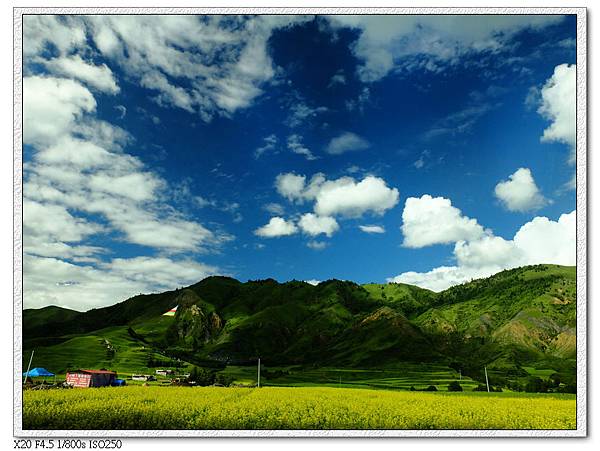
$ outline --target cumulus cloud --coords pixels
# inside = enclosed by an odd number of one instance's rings
[[[286,173],[284,174],[280,174],[276,177],[275,186],[278,193],[282,196],[291,201],[302,199],[305,186],[306,177],[292,173]]]
[[[60,57],[44,62],[49,71],[55,74],[69,78],[74,78],[100,91],[110,94],[115,94],[119,92],[119,88],[112,72],[106,64],[98,65],[85,61],[78,55],[67,57]]]
[[[280,217],[273,217],[267,224],[255,230],[254,233],[256,235],[265,238],[271,238],[283,236],[288,236],[297,233],[298,229],[296,225],[291,221],[287,221]]]
[[[347,152],[363,150],[371,146],[368,141],[354,133],[350,132],[344,132],[330,141],[326,148],[326,152],[332,155],[339,155]]]
[[[373,234],[373,233],[377,234],[381,234],[385,233],[385,228],[381,226],[375,225],[359,225],[360,230],[361,230],[366,233]]]
[[[548,200],[542,195],[533,178],[530,169],[526,168],[519,168],[516,172],[509,176],[509,180],[503,181],[498,183],[495,188],[495,195],[502,203],[507,210],[514,211],[525,212],[541,208],[547,204]]]
[[[545,129],[541,139],[545,142],[561,142],[568,145],[572,149],[571,158],[574,162],[574,154],[576,143],[576,65],[561,64],[555,68],[552,77],[549,78],[541,90],[541,99],[538,113],[551,122],[551,125]]]
[[[60,78],[52,77],[32,76],[23,78],[23,139],[25,144],[46,145],[56,142],[59,138],[68,133],[73,129],[75,121],[81,118],[83,114],[95,111],[96,102],[90,91],[76,81]]]
[[[452,243],[462,240],[472,240],[482,237],[485,232],[482,226],[474,219],[464,216],[460,210],[452,205],[450,200],[442,197],[433,198],[429,195],[424,195],[420,198],[409,197],[406,201],[402,216],[403,223],[401,227],[404,237],[403,247],[418,248],[436,244],[445,244]]]
[[[385,181],[379,177],[369,176],[358,182],[353,177],[344,177],[334,180],[328,180],[321,172],[312,176],[308,184],[306,182],[306,176],[289,173],[276,176],[275,185],[278,193],[289,200],[300,203],[307,201],[314,201],[314,212],[320,216],[328,216],[359,217],[368,212],[379,215],[383,214],[398,203],[399,193],[397,189],[388,187]]]
[[[403,273],[387,280],[391,282],[412,284],[435,291],[441,291],[449,287],[475,279],[489,276],[503,270],[532,264],[554,264],[572,266],[576,264],[576,211],[561,215],[557,221],[544,217],[537,217],[523,225],[514,236],[512,240],[507,240],[489,233],[469,241],[461,240],[455,243],[454,252],[456,266],[443,266],[421,273],[412,271]]]
[[[326,216],[318,216],[312,213],[306,213],[299,219],[298,225],[304,233],[312,236],[316,236],[320,234],[324,234],[328,237],[331,237],[335,232],[339,230],[339,226],[337,222],[334,218]]]
[[[520,228],[513,240],[516,246],[524,252],[528,264],[543,263],[553,263],[561,265],[576,265],[576,211],[570,213],[561,215],[558,221],[553,221],[546,217],[537,217]]]
[[[411,70],[418,69],[436,72],[449,65],[459,64],[463,55],[480,52],[497,52],[503,49],[510,49],[510,39],[516,33],[527,28],[539,29],[562,20],[562,16],[549,16],[531,15],[511,16],[501,15],[479,16],[476,21],[470,16],[451,15],[445,16],[427,15],[421,16],[399,15],[355,15],[349,16],[338,15],[328,18],[334,28],[349,27],[360,31],[360,35],[353,48],[353,53],[362,63],[358,69],[358,77],[365,82],[373,82],[381,79],[391,72],[401,69]]]
[[[368,176],[359,182],[350,177],[343,177],[337,180],[324,182],[320,187],[316,196],[314,209],[317,214],[325,216],[339,215],[347,217],[360,217],[368,211],[378,215],[382,215],[398,203],[399,193],[396,188],[389,188],[383,179],[372,176]]]

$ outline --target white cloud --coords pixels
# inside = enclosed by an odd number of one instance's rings
[[[306,177],[290,173],[286,173],[284,174],[280,174],[276,177],[275,186],[278,193],[282,196],[291,201],[303,199],[303,193],[305,186]]]
[[[85,61],[78,55],[67,57],[59,57],[45,62],[46,67],[53,73],[58,75],[77,79],[98,90],[110,94],[115,94],[119,92],[119,88],[116,82],[112,71],[104,64],[98,66]]]
[[[85,113],[93,112],[96,107],[96,102],[92,94],[80,84],[74,81],[60,78],[50,77],[33,76],[23,78],[23,139],[25,144],[46,145],[56,142],[58,138],[68,133],[73,129],[75,121]]]
[[[288,137],[287,141],[287,145],[288,149],[297,154],[303,155],[309,161],[317,159],[312,153],[302,142],[303,137],[297,134],[293,134]]]
[[[29,236],[42,236],[49,240],[55,240],[67,242],[78,242],[82,240],[86,237],[98,233],[104,229],[100,226],[90,222],[82,218],[77,218],[70,214],[64,206],[52,204],[44,204],[25,198],[23,204],[24,226],[24,233]]]
[[[269,223],[255,230],[254,233],[255,235],[266,238],[271,238],[283,236],[288,236],[297,233],[298,229],[295,224],[291,221],[287,221],[280,217],[274,217],[270,219]]]
[[[331,77],[328,87],[331,87],[337,85],[343,85],[347,84],[346,78],[342,69],[335,74]]]
[[[330,216],[359,217],[368,212],[381,215],[398,203],[399,193],[396,188],[389,188],[384,180],[378,177],[368,176],[358,182],[353,177],[344,177],[334,180],[329,180],[321,173],[314,174],[307,186],[305,176],[292,173],[287,173],[276,176],[275,185],[278,193],[290,201],[300,203],[307,201],[314,201],[314,212],[320,216]]]
[[[327,242],[321,241],[312,240],[307,243],[307,247],[308,247],[314,250],[319,251],[324,249],[329,245]]]
[[[455,244],[454,255],[459,267],[464,268],[471,268],[477,270],[492,267],[494,272],[509,266],[518,266],[525,263],[525,257],[523,253],[515,247],[513,242],[493,235],[488,235],[469,242],[464,241],[460,241]]]
[[[115,259],[97,266],[74,264],[55,258],[44,258],[25,254],[24,259],[24,285],[26,308],[37,308],[49,305],[55,305],[80,310],[84,310],[106,306],[122,301],[137,294],[159,292],[184,286],[197,282],[210,275],[219,273],[219,269],[187,259],[175,260],[163,257],[137,257],[129,259]]]
[[[324,234],[330,238],[335,232],[339,230],[339,225],[334,218],[325,216],[318,216],[312,213],[306,213],[299,220],[298,224],[302,231],[307,234],[312,236],[316,236],[320,234]]]
[[[372,176],[368,176],[358,183],[352,177],[345,177],[332,181],[327,181],[321,184],[317,193],[314,211],[318,214],[324,216],[340,215],[347,217],[359,217],[367,212],[382,215],[398,203],[399,193],[396,188],[389,188],[383,179]]]
[[[320,114],[327,112],[329,109],[323,106],[315,107],[310,106],[299,96],[294,96],[292,103],[290,106],[290,113],[285,122],[286,125],[291,128],[295,128],[314,118]]]
[[[385,233],[385,228],[381,226],[375,225],[359,225],[360,230],[361,230],[366,233],[373,234],[373,233],[377,234],[381,234]]]
[[[528,27],[539,28],[562,20],[563,16],[518,16],[496,15],[474,17],[455,15],[442,16],[430,15],[421,16],[399,15],[356,15],[350,16],[336,15],[329,18],[333,27],[350,27],[360,30],[360,35],[353,48],[353,53],[362,63],[358,70],[358,77],[365,82],[377,81],[398,68],[414,69],[419,68],[430,71],[439,71],[443,66],[459,64],[462,56],[470,52],[495,51],[505,48],[510,48],[510,39],[515,33]]]
[[[157,191],[165,185],[165,182],[150,172],[137,172],[124,175],[114,176],[111,174],[104,173],[92,175],[89,180],[89,186],[93,191],[107,193],[122,197],[126,197],[138,202],[148,201],[152,199]]]
[[[503,204],[509,210],[523,212],[535,210],[547,205],[548,201],[540,192],[532,176],[530,169],[526,168],[519,168],[516,172],[509,176],[509,180],[500,182],[495,186],[495,195]]]
[[[436,291],[441,291],[449,287],[475,279],[489,276],[503,270],[527,265],[542,264],[554,264],[572,266],[576,264],[576,211],[561,215],[557,222],[544,217],[537,217],[522,226],[511,241],[490,234],[468,241],[459,241],[455,244],[454,253],[457,266],[442,266],[423,273],[406,272],[387,280],[392,282],[413,284]]]
[[[421,273],[412,271],[406,272],[392,278],[387,279],[387,283],[401,283],[414,285],[437,292],[445,290],[451,286],[467,282],[478,277],[480,273],[475,271],[465,271],[455,267],[442,266],[427,272]]]
[[[102,56],[107,59],[112,67],[119,66],[131,81],[136,82],[155,93],[154,100],[162,106],[180,108],[190,112],[198,112],[203,120],[210,121],[215,115],[230,116],[238,110],[249,107],[263,92],[264,86],[275,77],[275,70],[267,49],[268,41],[273,30],[289,26],[309,19],[302,16],[257,16],[251,17],[235,16],[159,15],[131,16],[125,15],[67,16],[40,15],[27,17],[24,22],[24,52],[27,57],[26,63],[43,63],[51,44],[57,51],[59,60],[56,69],[92,84],[101,89],[115,89],[108,81],[108,72],[101,68],[83,67],[81,57],[88,56],[88,39],[93,42]],[[102,77],[94,79],[89,76],[93,71]],[[84,70],[78,73],[73,72],[77,67]]]
[[[558,221],[553,221],[545,217],[537,217],[520,228],[513,239],[516,246],[523,251],[527,260],[527,264],[546,263],[551,263],[563,265],[576,265],[576,211],[570,213],[561,215]]]
[[[62,55],[66,54],[86,43],[85,28],[78,18],[67,16],[45,15],[23,15],[23,50],[25,57],[30,58],[42,53],[48,44],[52,44],[58,51]]]
[[[263,209],[272,215],[281,216],[285,213],[285,209],[281,204],[277,203],[268,203],[263,206]]]
[[[326,148],[326,152],[333,155],[339,155],[347,152],[363,150],[371,146],[368,141],[354,133],[350,132],[344,132],[330,141]]]
[[[305,280],[303,281],[309,284],[315,286],[322,282],[321,281],[314,279],[308,279],[310,280]]]
[[[215,234],[196,222],[187,219],[164,202],[166,183],[159,175],[147,170],[139,159],[122,152],[129,139],[127,133],[120,129],[93,117],[96,103],[91,93],[77,81],[47,77],[26,77],[24,81],[24,142],[31,144],[37,149],[32,160],[26,167],[25,198],[42,204],[51,203],[85,215],[99,215],[108,222],[109,228],[120,232],[128,242],[162,249],[172,252],[204,250],[208,246],[216,245],[231,238],[223,234]],[[46,253],[55,248],[62,255],[69,253],[57,241],[53,246],[44,248]]]
[[[119,119],[123,119],[126,115],[127,111],[126,107],[122,105],[117,105],[113,108],[116,109],[119,113]]]
[[[403,222],[401,229],[404,235],[404,247],[418,248],[436,244],[446,244],[464,240],[474,240],[484,235],[484,229],[475,219],[471,219],[463,215],[460,210],[451,205],[451,200],[441,197],[434,198],[429,195],[424,195],[420,198],[409,197],[406,201],[402,216]]]
[[[356,110],[361,113],[364,113],[365,108],[370,101],[370,95],[371,95],[369,87],[365,86],[355,99],[349,99],[345,101],[345,106],[348,111],[352,112]]]
[[[263,137],[264,144],[256,149],[254,153],[255,160],[259,158],[264,154],[273,150],[275,150],[278,141],[277,137],[273,134],[272,134],[264,138]]]
[[[547,80],[541,91],[541,99],[538,111],[543,117],[551,121],[551,125],[545,129],[541,140],[544,142],[561,142],[570,146],[571,152],[571,162],[574,163],[576,142],[576,65],[561,64],[555,68],[552,77]]]

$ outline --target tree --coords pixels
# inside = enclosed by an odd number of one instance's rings
[[[233,383],[234,379],[232,376],[222,373],[217,373],[215,377],[215,384],[223,385],[223,386],[227,387],[229,386]]]
[[[461,392],[464,390],[458,381],[452,381],[448,386],[448,391],[457,392]]]
[[[531,393],[540,392],[547,392],[547,384],[541,378],[537,377],[530,377],[527,382],[525,389],[526,392],[533,392]]]
[[[189,381],[194,382],[198,385],[202,386],[206,386],[214,384],[215,380],[215,373],[208,369],[200,367],[194,366],[190,372]]]

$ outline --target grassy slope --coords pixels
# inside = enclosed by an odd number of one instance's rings
[[[539,370],[561,368],[573,356],[575,315],[575,268],[546,265],[504,272],[490,278],[449,289],[439,294],[402,284],[368,284],[361,287],[352,283],[328,281],[316,287],[300,282],[278,283],[272,280],[241,283],[233,279],[222,277],[209,278],[186,289],[154,295],[137,296],[118,305],[85,313],[50,308],[24,311],[25,330],[32,334],[48,328],[55,336],[25,338],[25,360],[29,357],[28,350],[36,348],[35,366],[45,366],[56,373],[74,367],[109,367],[126,373],[154,371],[145,366],[149,356],[165,359],[160,353],[180,350],[179,357],[216,358],[240,357],[249,364],[260,355],[269,366],[312,363],[322,367],[382,368],[397,362],[422,361],[438,361],[450,374],[449,359],[488,359],[491,371],[514,367],[516,358]],[[174,305],[197,305],[204,314],[215,312],[222,318],[225,326],[200,349],[190,349],[190,340],[168,341],[179,319],[160,316]],[[100,325],[113,322],[119,325],[79,334],[71,332],[92,327],[94,317]],[[105,339],[116,352],[110,356]],[[430,382],[425,370],[422,381]],[[128,332],[129,325],[134,331],[133,335]]]

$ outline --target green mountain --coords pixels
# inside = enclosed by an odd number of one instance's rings
[[[473,281],[438,293],[405,284],[369,284],[361,286],[349,281],[330,280],[315,286],[299,281],[279,283],[272,279],[242,283],[229,277],[210,277],[187,288],[151,295],[139,295],[109,307],[82,312],[52,307],[23,311],[24,358],[35,348],[37,366],[45,366],[58,373],[77,366],[118,368],[122,371],[139,372],[154,366],[190,364],[216,367],[253,365],[258,357],[269,367],[389,368],[420,364],[441,365],[481,381],[483,365],[487,366],[491,377],[498,386],[518,382],[537,374],[560,374],[562,380],[572,382],[575,376],[576,320],[575,268],[550,265],[539,265],[504,271],[488,278]],[[161,314],[178,305],[175,317],[166,317]]]

